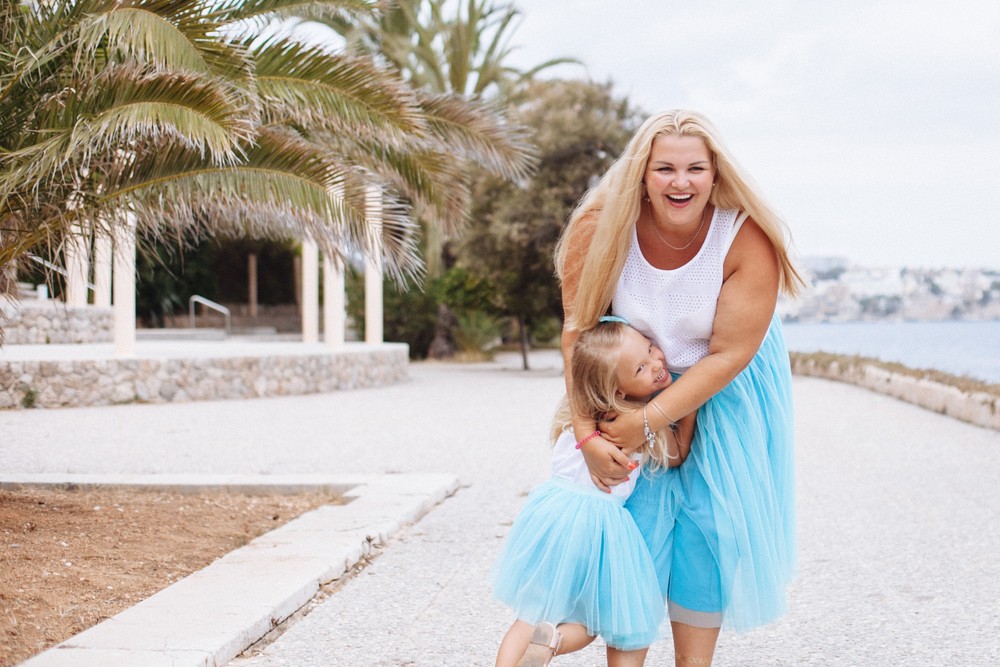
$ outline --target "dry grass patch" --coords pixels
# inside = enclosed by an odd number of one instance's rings
[[[34,489],[0,492],[0,667],[12,666],[129,607],[257,537],[316,507],[340,502],[338,498],[328,493],[255,495],[221,492],[187,493],[113,489],[94,490]]]

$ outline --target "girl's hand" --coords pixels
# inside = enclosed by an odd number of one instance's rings
[[[641,410],[637,410],[616,417],[613,421],[600,421],[598,426],[604,440],[620,448],[634,448],[645,444],[645,440]]]
[[[635,466],[634,462],[618,447],[597,436],[581,445],[581,450],[595,486],[609,494],[611,490],[610,487],[627,481],[629,473]]]

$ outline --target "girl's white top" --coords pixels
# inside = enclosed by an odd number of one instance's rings
[[[614,315],[623,317],[636,329],[653,339],[663,352],[672,371],[682,372],[707,355],[718,300],[723,280],[723,263],[736,234],[746,217],[734,209],[716,209],[702,247],[692,260],[677,269],[663,270],[652,266],[643,255],[634,229],[631,244],[613,299],[612,308]]]
[[[554,445],[552,456],[552,477],[578,484],[593,490],[598,490],[592,480],[584,458],[582,452],[575,447],[576,441],[572,430],[564,430]],[[612,494],[626,500],[632,492],[641,469],[641,465],[630,473],[628,481],[612,487]]]

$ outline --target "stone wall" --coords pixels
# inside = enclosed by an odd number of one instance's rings
[[[94,406],[137,402],[156,403],[295,395],[386,385],[408,378],[408,345],[400,343],[385,343],[380,345],[350,344],[343,349],[317,353],[179,358],[115,358],[68,360],[10,360],[0,363],[0,408]]]
[[[955,387],[928,379],[892,372],[869,363],[857,362],[846,359],[820,362],[807,356],[792,354],[792,372],[798,375],[817,377],[854,384],[978,426],[1000,430],[1000,397],[989,393],[972,391],[966,392]]]
[[[112,341],[113,321],[113,309],[93,306],[81,307],[69,307],[59,300],[26,300],[19,302],[12,302],[6,299],[0,299],[0,328],[3,332],[2,342],[6,345],[29,344],[76,344],[106,342]]]

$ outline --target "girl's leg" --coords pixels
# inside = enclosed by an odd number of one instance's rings
[[[677,622],[671,622],[675,653],[675,667],[711,666],[717,640],[720,632],[720,628],[707,628],[697,627]]]
[[[607,663],[608,667],[641,667],[644,663],[648,649],[646,648],[630,651],[621,651],[608,646],[607,649]]]
[[[557,630],[560,634],[562,639],[558,653],[558,655],[562,655],[578,651],[592,643],[595,637],[587,633],[586,626],[576,623],[564,623],[557,626]]]
[[[526,652],[528,648],[535,626],[517,619],[508,631],[501,643],[496,660],[496,667],[516,667]],[[561,641],[558,653],[560,655],[574,652],[588,646],[595,638],[588,634],[585,625],[574,623],[565,623],[557,626],[557,631],[561,637]]]
[[[499,648],[495,663],[495,667],[515,667],[527,649],[533,631],[535,626],[517,619],[506,633]]]

